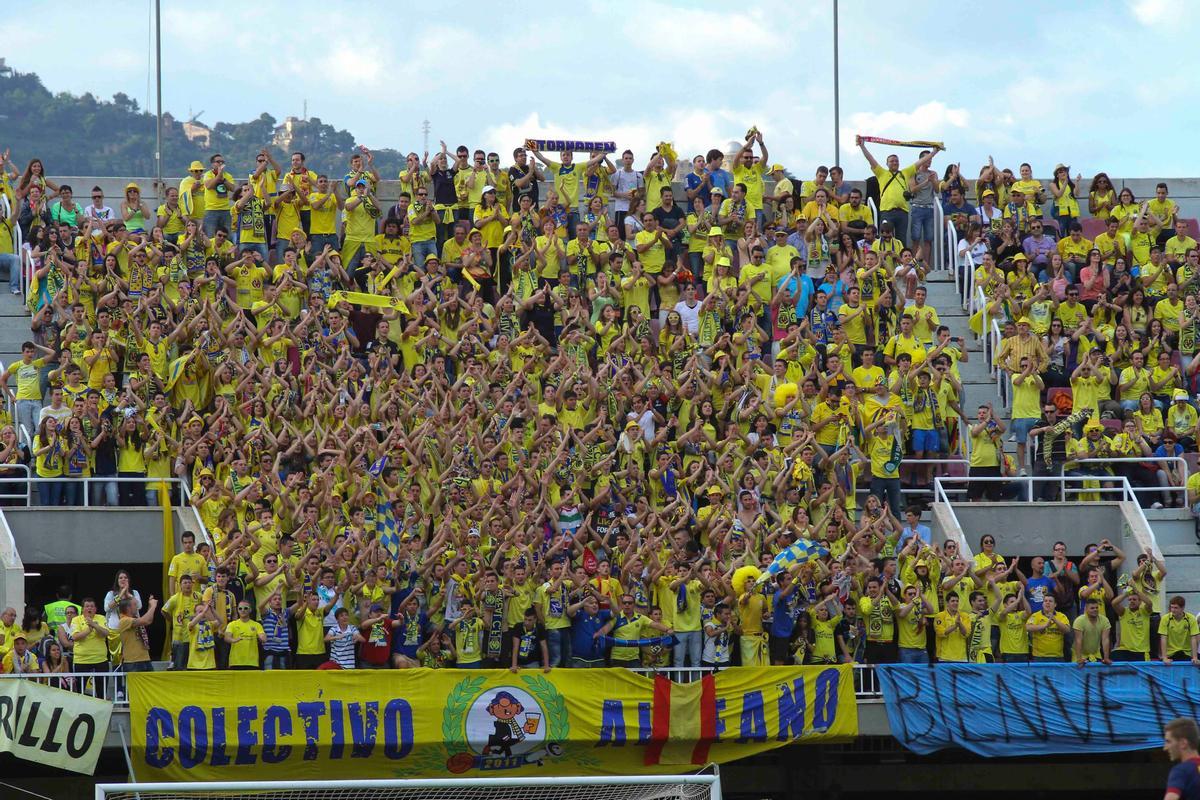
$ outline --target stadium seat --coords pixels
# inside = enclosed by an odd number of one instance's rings
[[[1080,220],[1083,231],[1083,236],[1090,240],[1094,240],[1096,236],[1105,231],[1106,227],[1104,220],[1093,217],[1088,217]]]
[[[1104,426],[1106,435],[1111,436],[1118,434],[1122,432],[1124,423],[1120,420],[1112,419],[1102,419],[1101,422]]]
[[[1188,236],[1200,240],[1200,220],[1193,218],[1180,218],[1180,221],[1186,222]]]

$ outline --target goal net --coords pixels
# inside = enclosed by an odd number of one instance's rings
[[[334,781],[165,783],[103,784],[96,787],[95,800],[307,800],[721,800],[719,775],[697,775],[600,777],[438,779]]]

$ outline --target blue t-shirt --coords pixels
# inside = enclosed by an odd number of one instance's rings
[[[1178,793],[1181,800],[1200,800],[1200,757],[1195,757],[1182,762],[1174,766],[1169,773],[1167,784],[1167,791]]]
[[[686,186],[689,191],[695,191],[700,185],[703,177],[696,175],[693,170],[686,175]],[[711,188],[712,184],[711,182],[702,188],[697,196],[701,198],[705,207],[711,206]],[[691,199],[687,203],[691,206]]]
[[[579,609],[572,621],[571,632],[572,656],[586,660],[603,660],[606,653],[606,648],[603,637],[593,636],[613,617],[609,610],[601,610],[595,615],[589,615],[586,611]]]
[[[799,598],[795,591],[786,597],[782,597],[783,589],[775,591],[772,602],[773,616],[770,631],[771,635],[780,638],[790,638],[795,627],[797,611],[799,606]]]
[[[732,194],[732,190],[734,186],[733,176],[730,172],[720,168],[711,172],[710,177],[710,187],[715,187],[719,186],[723,189],[725,198],[730,198]]]
[[[1026,597],[1031,607],[1039,609],[1044,598],[1048,593],[1052,594],[1055,584],[1054,579],[1042,576],[1038,576],[1029,579],[1026,584]]]

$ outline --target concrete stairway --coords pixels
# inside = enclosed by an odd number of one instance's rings
[[[968,325],[968,315],[963,311],[960,297],[955,286],[953,274],[947,271],[938,271],[928,274],[926,283],[928,303],[937,309],[940,320],[950,328],[952,335],[963,340],[969,360],[959,364],[959,371],[963,381],[962,408],[968,418],[973,418],[979,405],[991,401],[999,412],[1002,402],[997,393],[995,380],[990,374],[985,360],[982,340],[977,340]]]
[[[0,368],[4,368],[21,358],[20,347],[22,342],[32,338],[30,328],[30,314],[21,297],[8,293],[6,281],[0,288],[0,341]]]

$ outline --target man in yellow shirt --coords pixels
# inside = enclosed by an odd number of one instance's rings
[[[1163,245],[1171,236],[1171,231],[1176,229],[1176,224],[1178,220],[1178,207],[1176,203],[1168,198],[1168,186],[1164,181],[1156,184],[1155,197],[1147,202],[1147,209],[1158,221],[1157,226],[1160,230],[1158,237],[1158,244]]]
[[[1064,657],[1064,637],[1071,629],[1066,616],[1056,610],[1056,601],[1052,593],[1046,592],[1041,609],[1031,615],[1026,623],[1026,630],[1030,632],[1032,641],[1032,662],[1061,663]]]
[[[1159,624],[1158,633],[1160,637],[1160,652],[1163,664],[1168,665],[1177,660],[1190,660],[1193,665],[1200,665],[1200,658],[1197,654],[1197,644],[1200,639],[1200,628],[1195,617],[1185,611],[1185,599],[1181,596],[1170,597],[1168,608],[1169,613],[1162,616]]]
[[[224,640],[229,646],[228,664],[230,670],[259,670],[259,643],[265,644],[266,638],[265,631],[259,622],[250,618],[250,601],[242,598],[237,607],[237,618],[229,622],[224,631]]]
[[[769,159],[768,153],[761,132],[756,131],[748,138],[732,159],[734,182],[746,186],[746,196],[747,218],[753,217],[758,220],[760,230],[763,229],[765,217],[763,212],[764,196],[764,178]],[[759,144],[760,154],[759,160],[755,160],[752,149],[755,142]]]
[[[204,184],[203,178],[204,172],[203,164],[196,160],[190,163],[187,177],[182,179],[179,186],[179,203],[184,215],[189,219],[198,222],[202,222],[205,213]]]
[[[854,237],[856,241],[861,238],[866,227],[875,223],[869,206],[864,203],[862,191],[856,188],[849,192],[849,201],[838,207],[838,218],[840,227]]]
[[[933,622],[936,637],[936,654],[939,662],[956,662],[961,663],[967,661],[967,638],[972,628],[971,617],[959,610],[960,599],[958,594],[950,593],[945,598],[945,610],[934,615]]]
[[[1174,224],[1174,235],[1167,239],[1164,244],[1164,251],[1167,262],[1176,267],[1181,267],[1184,263],[1188,251],[1197,248],[1197,241],[1188,235],[1188,227],[1185,221],[1177,219]]]
[[[183,551],[174,555],[169,563],[168,572],[168,591],[172,596],[176,593],[180,578],[186,574],[190,574],[198,581],[203,582],[207,580],[207,565],[203,557],[195,552],[195,535],[189,531],[184,531],[181,536],[181,543]]]
[[[237,184],[227,171],[225,159],[221,154],[215,154],[210,159],[210,170],[203,175],[204,198],[203,229],[207,237],[214,237],[218,226],[231,230],[231,217],[232,193]]]
[[[103,617],[98,615],[96,603],[93,598],[85,598],[82,603],[83,611],[72,620],[70,634],[74,642],[73,670],[77,673],[102,673],[108,671],[108,637],[110,632]],[[104,681],[97,681],[96,696],[104,698]]]
[[[890,222],[898,238],[907,244],[909,220],[908,181],[919,171],[926,168],[939,151],[936,147],[932,150],[923,152],[916,163],[901,169],[898,156],[894,154],[888,155],[886,159],[886,167],[880,165],[869,151],[861,137],[856,141],[879,183],[880,201],[880,223]]]

